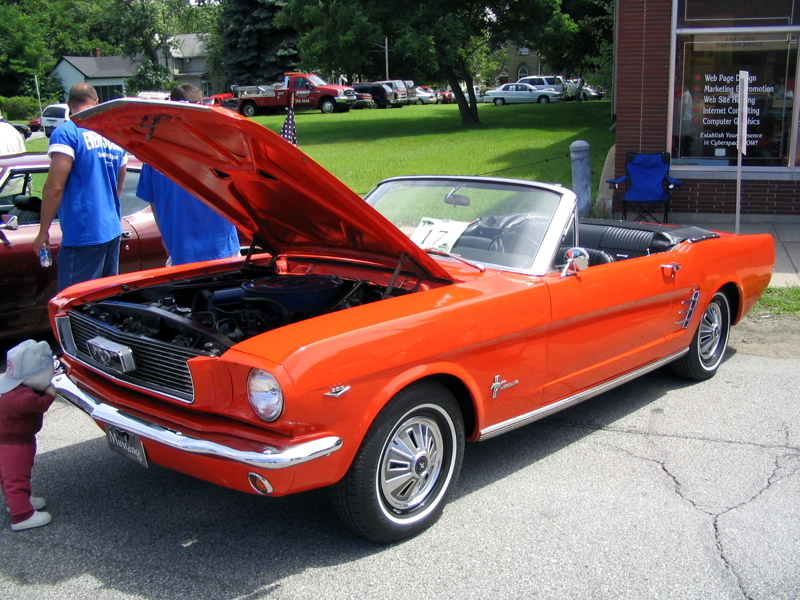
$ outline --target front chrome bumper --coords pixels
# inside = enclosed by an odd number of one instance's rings
[[[196,437],[190,436],[131,415],[93,398],[81,390],[65,375],[61,374],[53,378],[53,384],[59,395],[87,414],[96,421],[119,428],[143,438],[183,452],[220,458],[262,469],[280,469],[303,463],[329,455],[342,447],[342,439],[333,435],[290,446],[280,447],[263,445],[260,452],[249,449],[240,449]]]

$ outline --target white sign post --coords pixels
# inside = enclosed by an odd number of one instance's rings
[[[735,233],[739,235],[740,223],[741,199],[741,176],[742,160],[747,151],[747,134],[748,104],[749,78],[749,71],[739,71],[738,117],[737,136],[737,172],[736,197]]]

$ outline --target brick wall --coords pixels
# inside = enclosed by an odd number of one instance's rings
[[[673,194],[669,211],[677,213],[735,213],[736,201],[736,181],[694,180],[685,180],[684,184]],[[799,215],[798,200],[800,194],[800,187],[797,182],[787,181],[751,181],[743,180],[742,187],[741,214],[762,215]]]
[[[670,90],[669,73],[672,0],[618,0],[616,75],[616,148],[615,167],[617,176],[624,175],[625,154],[630,151],[647,153],[664,152],[667,148],[668,105]],[[719,213],[734,214],[736,205],[736,182],[732,180],[689,180],[681,175],[686,183],[673,196],[670,212],[689,213]],[[746,181],[742,183],[742,214],[765,215],[779,214],[800,215],[800,182],[782,181]],[[614,209],[618,215],[621,210],[621,190],[615,194]]]

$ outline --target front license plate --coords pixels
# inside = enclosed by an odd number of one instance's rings
[[[135,434],[122,430],[110,425],[106,425],[106,435],[109,446],[114,450],[146,468],[148,465],[144,448],[141,439]]]

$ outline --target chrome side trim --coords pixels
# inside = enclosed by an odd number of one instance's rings
[[[128,414],[116,408],[95,399],[78,388],[67,376],[62,374],[53,379],[53,384],[59,395],[97,421],[114,426],[142,437],[186,453],[212,456],[263,469],[280,469],[303,463],[329,455],[342,447],[343,442],[340,437],[330,436],[290,446],[281,447],[263,446],[261,452],[236,448],[208,440],[189,436]]]
[[[679,358],[690,349],[686,348],[674,354],[654,362],[602,384],[530,412],[483,429],[478,437],[479,441],[483,441],[539,420],[610,390],[673,361]]]

